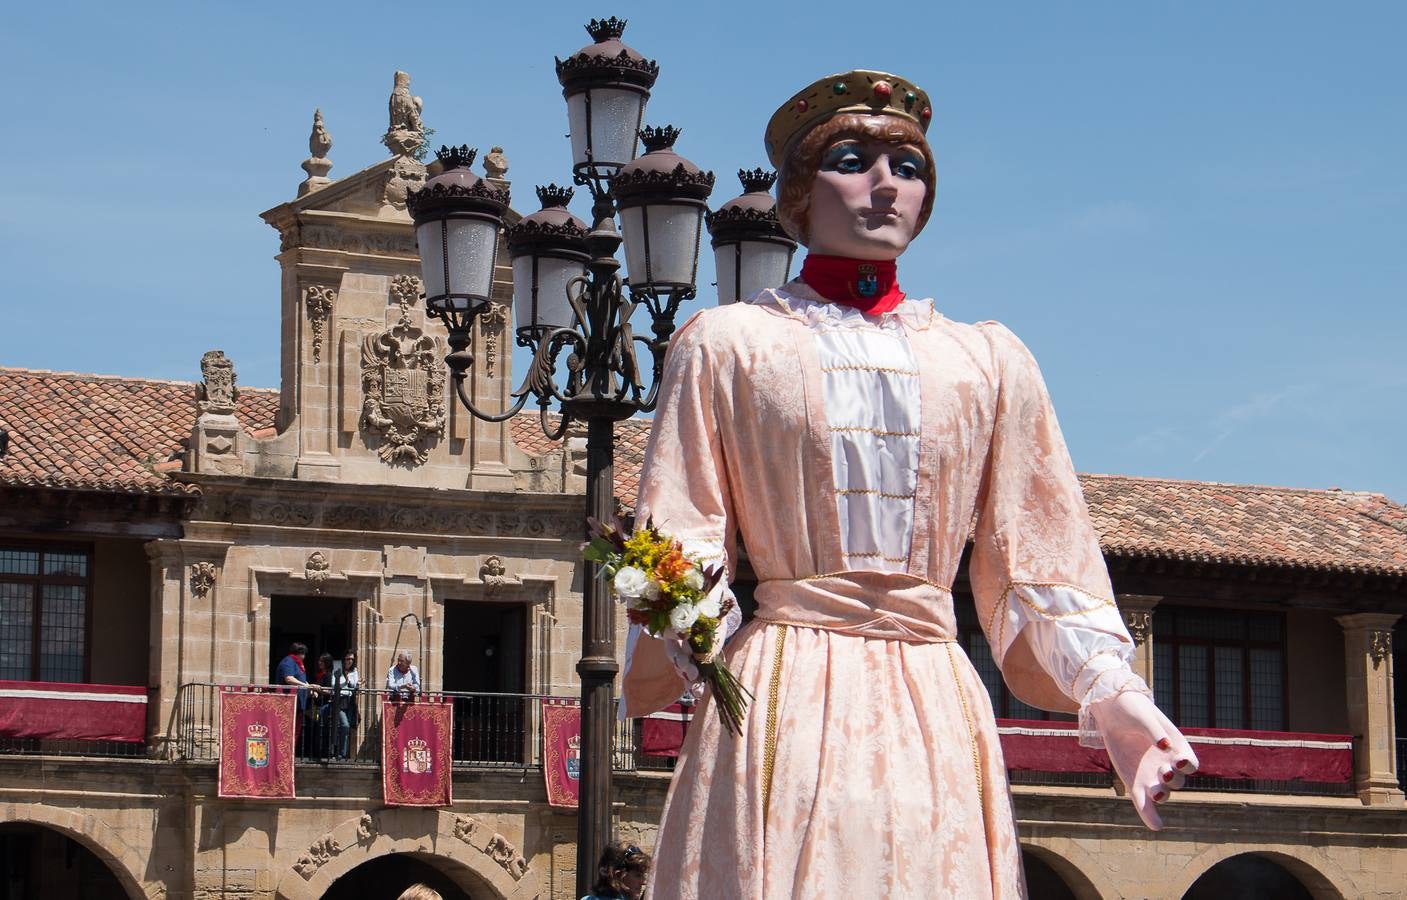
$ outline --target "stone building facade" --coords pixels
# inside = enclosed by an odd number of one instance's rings
[[[0,739],[0,881],[32,896],[335,899],[429,879],[450,898],[573,897],[575,816],[546,804],[531,715],[495,727],[508,748],[457,748],[453,805],[442,810],[384,807],[378,766],[364,757],[299,761],[296,801],[276,803],[217,798],[211,706],[216,684],[265,684],[292,639],[338,654],[355,647],[368,682],[379,683],[399,650],[411,650],[428,687],[472,701],[575,694],[581,611],[582,483],[578,447],[545,441],[533,420],[491,425],[468,418],[445,383],[443,335],[420,307],[416,249],[404,194],[427,177],[416,156],[419,105],[398,72],[385,161],[341,180],[328,179],[330,139],[318,114],[297,197],[262,214],[279,235],[281,383],[277,390],[244,388],[224,353],[204,354],[199,384],[0,368],[0,427],[8,436],[0,477],[0,679],[146,686],[145,740],[134,746]],[[1407,895],[1407,838],[1394,667],[1403,665],[1401,615],[1407,611],[1407,510],[1378,495],[1086,475],[1084,487],[1146,678],[1182,705],[1180,723],[1279,733],[1349,735],[1353,776],[1333,791],[1245,780],[1179,792],[1157,837],[1144,830],[1114,782],[1038,773],[1014,775],[1013,793],[1033,897],[1211,897],[1248,880],[1321,899]],[[650,846],[668,785],[668,769],[640,758],[624,725],[615,781],[620,836]],[[476,332],[470,390],[481,409],[504,409],[512,383],[510,318],[500,313]],[[619,425],[618,494],[630,502],[648,422]],[[983,665],[981,635],[969,629],[963,643],[987,678],[1000,716],[1031,719]],[[66,574],[14,574],[27,558],[65,560]],[[511,269],[501,264],[494,297],[507,301]],[[485,175],[506,184],[506,163],[495,153]],[[68,596],[66,624],[44,618]]]

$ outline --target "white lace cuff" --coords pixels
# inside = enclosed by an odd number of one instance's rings
[[[1079,742],[1082,746],[1095,749],[1104,749],[1105,742],[1096,724],[1092,709],[1098,703],[1112,699],[1127,691],[1140,693],[1152,699],[1152,692],[1142,677],[1132,672],[1127,663],[1113,655],[1103,654],[1093,659],[1085,671],[1094,670],[1096,661],[1107,660],[1107,664],[1100,661],[1098,669],[1089,681],[1085,692],[1081,695],[1078,719],[1079,729]]]

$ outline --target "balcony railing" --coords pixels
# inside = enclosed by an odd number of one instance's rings
[[[435,694],[453,704],[451,758],[455,767],[470,769],[537,769],[541,768],[543,701],[572,702],[575,698],[534,694],[442,692]],[[386,691],[357,691],[350,716],[336,713],[310,695],[294,750],[301,762],[344,765],[380,765],[381,756],[381,717]],[[219,684],[190,682],[180,688],[173,726],[173,756],[186,761],[216,761],[219,757]],[[641,753],[636,721],[617,721],[614,733],[612,764],[615,771],[667,771],[673,767],[673,758]]]

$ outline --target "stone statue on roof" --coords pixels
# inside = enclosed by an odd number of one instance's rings
[[[301,164],[303,169],[308,173],[308,178],[299,185],[298,196],[302,196],[312,191],[331,183],[331,179],[326,176],[332,167],[331,161],[326,158],[332,146],[332,139],[326,129],[320,109],[315,109],[313,125],[309,140],[310,157]]]
[[[233,362],[220,350],[210,350],[203,355],[201,361],[202,383],[197,385],[197,396],[198,406],[202,414],[207,413],[222,415],[229,415],[235,413],[235,406],[239,393],[235,385],[236,376]]]
[[[414,154],[424,141],[424,129],[421,117],[423,99],[410,93],[410,75],[403,71],[395,71],[394,84],[389,100],[389,127],[382,141],[396,156],[409,156]]]

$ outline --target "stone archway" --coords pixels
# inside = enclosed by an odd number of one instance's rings
[[[1077,900],[1101,900],[1102,894],[1087,873],[1091,866],[1091,861],[1086,858],[1078,862],[1071,857],[1084,856],[1084,853],[1072,844],[1066,848],[1066,854],[1035,844],[1022,841],[1019,845],[1023,855],[1029,855],[1052,869]]]
[[[1262,857],[1276,864],[1294,876],[1315,900],[1340,900],[1353,895],[1347,875],[1325,855],[1312,855],[1304,848],[1289,846],[1278,846],[1262,848],[1248,848],[1244,845],[1214,845],[1184,866],[1182,876],[1168,896],[1182,898],[1201,877],[1219,863],[1236,857],[1248,855]]]
[[[309,846],[277,884],[277,900],[317,900],[337,879],[369,860],[395,853],[414,856],[433,864],[467,891],[489,894],[502,900],[535,900],[542,895],[538,876],[514,845],[483,822],[468,815],[412,808],[389,808],[345,820]],[[433,816],[432,827],[426,828],[428,816]]]
[[[109,826],[93,815],[81,815],[71,811],[42,804],[0,804],[0,823],[21,825],[26,824],[47,827],[72,839],[94,854],[112,873],[130,900],[163,896],[166,892],[166,884],[156,884],[148,889],[136,874],[143,870],[144,861],[141,855],[129,845]]]

